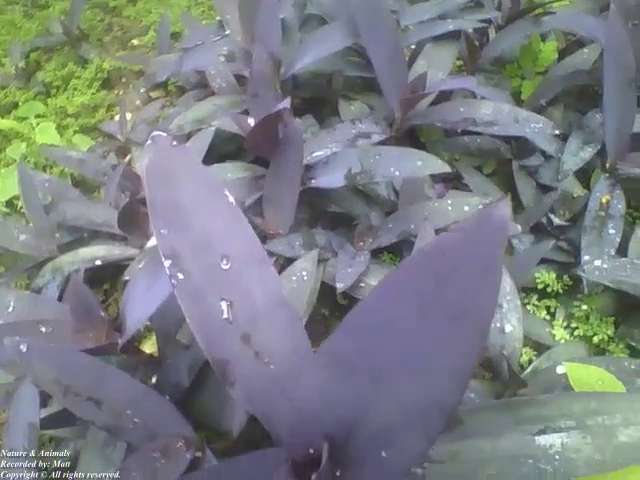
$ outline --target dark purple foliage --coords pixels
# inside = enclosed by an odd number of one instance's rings
[[[583,344],[542,352],[555,343],[549,322],[526,312],[519,298],[541,267],[583,277],[573,287],[577,294],[599,290],[619,308],[636,305],[640,290],[640,230],[626,208],[640,205],[636,108],[639,38],[637,1],[586,0],[565,6],[486,0],[216,0],[219,19],[207,24],[185,12],[179,41],[167,14],[158,22],[154,50],[121,53],[118,58],[145,71],[119,99],[119,118],[100,125],[105,137],[87,151],[43,145],[43,156],[74,173],[73,183],[19,164],[20,215],[0,217],[0,368],[0,406],[7,411],[2,447],[36,449],[39,429],[71,449],[81,471],[108,468],[138,480],[392,480],[416,477],[440,480],[507,471],[504,479],[536,474],[548,452],[539,452],[577,414],[554,410],[541,420],[526,406],[546,399],[494,400],[536,393],[537,369],[556,371],[557,355],[587,351]],[[28,53],[65,44],[84,56],[93,49],[85,41],[82,14],[86,1],[72,0],[66,18],[56,21],[52,32],[11,49],[9,84],[37,85]],[[533,33],[558,40],[558,63],[530,72],[514,61]],[[577,426],[564,451],[552,462],[568,479],[586,476],[582,428]],[[524,374],[519,361],[524,345],[535,347],[543,358]],[[620,340],[637,346],[636,322],[621,314]],[[490,417],[495,447],[477,439],[489,428],[478,419],[504,405],[510,410]],[[629,438],[607,426],[613,451]],[[549,397],[550,405],[563,404],[563,398]],[[523,390],[520,375],[533,383]]]

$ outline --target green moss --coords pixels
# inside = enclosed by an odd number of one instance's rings
[[[543,270],[535,274],[535,288],[523,294],[523,304],[528,311],[550,322],[552,335],[556,341],[563,342],[574,340],[584,341],[599,351],[608,354],[618,356],[629,356],[629,346],[616,338],[616,319],[612,316],[603,314],[600,309],[600,300],[598,294],[581,295],[571,295],[572,280],[566,275],[561,275],[551,270]]]

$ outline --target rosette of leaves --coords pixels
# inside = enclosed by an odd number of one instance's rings
[[[637,295],[636,260],[623,256],[631,240],[623,234],[628,183],[636,181],[631,134],[635,116],[635,38],[629,22],[638,15],[629,3],[588,1],[577,10],[519,10],[520,2],[447,2],[276,0],[217,1],[221,21],[204,25],[185,14],[185,35],[174,43],[166,19],[158,28],[157,52],[123,58],[143,66],[145,74],[122,99],[119,119],[102,126],[109,138],[83,153],[48,145],[44,155],[92,182],[99,194],[90,195],[63,181],[20,167],[23,218],[4,218],[0,224],[7,302],[0,354],[9,419],[5,433],[6,446],[32,446],[37,428],[73,449],[79,470],[118,469],[131,478],[306,478],[388,479],[426,472],[429,478],[464,478],[469,472],[517,478],[554,469],[569,478],[622,469],[636,462],[637,436],[617,434],[637,426],[633,388],[601,401],[590,396],[549,390],[549,383],[524,391],[518,363],[525,336],[547,355],[540,371],[576,356],[576,349],[556,349],[535,321],[523,314],[518,292],[541,263],[553,263],[568,270],[577,267],[588,281]],[[514,104],[503,68],[534,33],[564,31],[572,38],[521,108]],[[225,452],[219,443],[203,444],[193,425],[225,431],[239,443]],[[250,414],[269,432],[248,447],[239,440],[251,427]],[[152,330],[157,348],[145,354],[137,345],[142,331]],[[92,288],[123,286],[121,298],[97,298]],[[517,227],[509,221],[509,206],[498,199],[512,194]],[[385,250],[404,260],[396,266],[378,259]],[[510,235],[506,270],[502,269],[503,242]],[[461,422],[449,420],[462,400]],[[210,449],[231,457],[217,464]],[[11,287],[25,279],[30,291]],[[173,95],[157,98],[163,84]],[[619,367],[632,376],[633,364]]]

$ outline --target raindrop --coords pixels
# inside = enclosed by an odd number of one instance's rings
[[[385,450],[382,450],[381,452],[381,456],[385,458],[387,457],[387,454]]]
[[[39,324],[39,330],[42,334],[46,334],[51,332],[53,330],[52,327],[44,325],[45,324]]]
[[[15,309],[15,301],[12,299],[10,302],[8,307],[7,310],[8,313],[12,313]]]
[[[176,442],[176,446],[181,449],[186,449],[186,443],[184,439],[180,439]]]
[[[179,280],[183,280],[185,278],[184,274],[183,274],[180,272],[179,271],[176,275],[177,279]]]
[[[335,471],[335,475],[336,477],[340,477],[341,475],[341,470],[339,469]]]
[[[558,365],[555,370],[558,375],[562,375],[566,373],[566,367],[563,365]]]
[[[232,323],[232,302],[224,298],[220,300],[220,302],[221,316],[224,321],[225,319],[228,323]]]
[[[464,205],[466,206],[463,206],[463,210],[466,212],[467,212],[471,209],[470,208],[468,205]]]
[[[230,259],[228,255],[222,255],[220,259],[220,265],[221,269],[226,271],[230,269],[231,267],[231,263]]]
[[[602,260],[600,259],[598,259],[593,262],[593,265],[597,267],[601,267],[602,265]]]
[[[171,143],[171,146],[175,146],[174,147],[178,145],[178,142],[175,140],[174,139]]]
[[[228,189],[225,189],[224,192],[228,202],[233,205],[235,206],[236,205],[236,201],[232,194],[230,193]]]
[[[314,449],[313,448],[309,448],[308,451],[308,452],[310,455],[314,455],[316,453]]]
[[[344,283],[342,282],[336,282],[336,288],[340,290],[344,288]]]
[[[162,227],[159,231],[160,234],[162,235],[166,235],[168,234],[168,230],[163,228]]]
[[[164,259],[163,262],[163,264],[165,268],[166,269],[170,268],[170,267],[172,264],[172,260],[170,259]]]
[[[28,350],[28,345],[25,343],[20,343],[19,345],[19,349],[22,353],[26,353]]]
[[[19,233],[18,239],[19,241],[23,241],[26,240],[27,236],[26,234],[22,233],[20,235]]]
[[[99,259],[97,260],[95,260],[94,264],[95,266],[99,266],[103,264],[103,262]]]

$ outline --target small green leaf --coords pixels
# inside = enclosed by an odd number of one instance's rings
[[[29,133],[29,126],[20,122],[13,120],[8,119],[0,118],[0,131],[12,131],[27,134]]]
[[[578,477],[577,480],[637,480],[640,476],[640,465],[634,465],[624,469],[606,473],[593,475],[589,476]]]
[[[36,128],[35,133],[35,137],[36,143],[41,144],[58,145],[62,145],[62,141],[55,124],[52,122],[47,121],[39,124]]]
[[[20,161],[25,154],[26,154],[27,146],[26,142],[18,141],[14,141],[6,150],[6,154],[11,158],[16,161]]]
[[[0,170],[0,204],[5,202],[14,196],[19,194],[18,179],[17,164]]]
[[[83,151],[87,151],[90,147],[94,145],[94,140],[88,136],[83,134],[74,134],[71,140],[72,144],[78,148]]]
[[[570,383],[575,392],[597,392],[620,393],[625,393],[626,389],[623,383],[617,378],[606,370],[596,366],[585,364],[569,362],[562,362]]]
[[[529,96],[536,90],[541,81],[543,77],[541,76],[536,76],[531,79],[526,79],[522,81],[521,88],[521,100],[526,101]]]
[[[46,113],[46,109],[45,105],[40,102],[36,101],[29,101],[19,107],[15,112],[15,116],[21,118],[25,118],[30,119]]]

